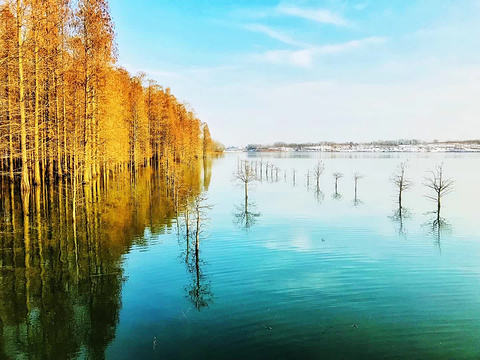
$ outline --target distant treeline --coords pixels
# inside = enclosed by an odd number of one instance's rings
[[[78,183],[84,183],[119,166],[134,169],[140,166],[153,165],[167,169],[174,163],[193,164],[194,160],[216,150],[221,150],[221,146],[212,141],[207,125],[199,120],[189,106],[178,101],[170,92],[142,75],[133,76],[115,65],[116,53],[114,26],[106,0],[3,0],[0,4],[0,173],[13,180],[17,175],[21,176],[21,189],[27,192],[31,186],[56,181],[64,177],[76,178]]]
[[[311,147],[328,146],[334,147],[338,146],[355,146],[362,145],[385,146],[417,145],[426,144],[467,144],[480,144],[480,140],[444,141],[435,140],[432,142],[427,142],[416,139],[401,139],[397,140],[380,140],[369,142],[330,142],[326,141],[318,142],[296,143],[276,142],[272,144],[247,144],[247,150],[257,150],[273,148],[284,148],[299,149]]]

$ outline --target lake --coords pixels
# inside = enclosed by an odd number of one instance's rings
[[[30,215],[23,216],[15,196],[9,199],[9,187],[3,184],[0,232],[0,358],[61,359],[65,358],[126,359],[375,359],[379,358],[472,359],[480,358],[480,207],[480,154],[456,153],[290,153],[230,153],[202,164],[172,192],[152,170],[141,172],[134,181],[126,176],[111,179],[107,186],[92,189],[97,202],[82,197],[75,234],[71,223],[70,192],[60,186],[46,188],[45,194],[33,195]],[[444,175],[454,179],[454,191],[443,198],[441,224],[434,224],[436,204],[424,196],[432,193],[422,184],[428,171],[443,163]],[[188,203],[203,192],[198,251],[194,247],[194,235],[186,239],[185,212],[174,193],[184,188],[194,189],[184,197]],[[390,179],[400,163],[408,160],[406,175],[415,185],[403,194],[403,216],[398,216],[395,187]],[[250,184],[246,212],[243,185],[232,178],[243,160],[249,160],[263,178]],[[318,189],[311,173],[319,159],[326,165]],[[196,213],[191,209],[188,231],[195,233]],[[353,173],[362,173],[355,199]],[[333,172],[342,172],[335,194]],[[7,212],[13,202],[15,211]]]

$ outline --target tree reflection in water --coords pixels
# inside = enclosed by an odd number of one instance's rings
[[[260,212],[255,211],[256,209],[256,203],[252,201],[244,202],[238,205],[234,205],[234,210],[232,211],[233,217],[233,221],[240,229],[248,230],[257,223],[258,220],[261,215]]]
[[[176,188],[182,186],[192,189],[192,197],[200,193],[201,187],[208,187],[210,164],[207,164],[202,178],[200,167],[188,168],[178,165],[167,178],[165,172],[160,169],[147,168],[138,172],[133,176],[129,170],[119,171],[86,184],[75,187],[69,179],[60,180],[58,184],[46,184],[33,189],[30,196],[20,200],[19,184],[0,179],[0,358],[30,358],[63,359],[74,357],[104,358],[106,348],[115,336],[121,305],[121,292],[124,279],[123,256],[134,245],[143,242],[146,227],[153,234],[165,232],[166,228],[171,228],[176,215],[175,200]],[[195,279],[195,286],[191,292],[199,307],[207,302],[200,295],[205,293],[198,248],[191,266]]]
[[[393,221],[398,224],[398,234],[406,238],[407,232],[404,226],[404,221],[411,218],[411,213],[408,209],[403,207],[399,207],[389,218]]]
[[[431,221],[431,226],[430,233],[433,235],[434,239],[434,243],[435,245],[438,249],[441,254],[442,252],[441,245],[442,239],[445,235],[449,235],[451,233],[452,229],[451,225],[444,219],[440,217],[437,217],[432,223]]]
[[[428,213],[434,215],[434,218],[427,221],[423,223],[422,228],[424,228],[427,234],[432,236],[435,247],[437,247],[440,254],[442,253],[442,241],[444,237],[450,235],[452,231],[452,227],[450,223],[445,219],[441,217],[438,217],[436,212]]]
[[[321,190],[319,186],[316,186],[314,190],[314,195],[316,200],[318,204],[322,204],[324,200],[325,197],[323,192]]]
[[[207,203],[208,199],[204,193],[195,196],[192,203],[188,204],[187,208],[192,215],[187,221],[186,229],[193,228],[193,231],[186,231],[185,235],[186,241],[185,261],[187,265],[187,269],[192,276],[192,280],[191,284],[186,286],[187,297],[198,311],[210,304],[213,300],[213,294],[211,290],[211,284],[205,276],[203,270],[206,263],[200,259],[200,241],[206,237],[205,231],[209,220],[207,216],[208,211],[212,209],[212,205]],[[190,248],[193,244],[193,258],[189,259]],[[190,236],[194,237],[190,242]],[[189,224],[191,219],[192,224]]]

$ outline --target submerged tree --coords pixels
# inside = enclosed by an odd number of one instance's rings
[[[334,174],[333,172],[333,176],[335,180],[335,195],[338,195],[338,180],[344,177],[343,173],[339,172],[335,172]]]
[[[243,183],[244,189],[245,202],[248,203],[248,194],[249,184],[257,180],[257,176],[255,175],[255,171],[253,166],[252,165],[252,164],[247,161],[243,161],[243,162],[239,167],[239,168],[233,175],[233,180],[236,181]]]
[[[413,182],[408,179],[405,175],[407,164],[407,162],[402,162],[399,166],[398,171],[393,174],[391,180],[396,187],[397,188],[398,196],[398,204],[400,211],[402,208],[402,198],[403,192],[407,190],[413,186]]]
[[[442,198],[453,190],[454,181],[450,178],[445,178],[443,172],[443,163],[436,166],[435,170],[429,170],[429,176],[424,178],[424,186],[430,189],[434,192],[434,195],[425,195],[428,199],[436,203],[437,207],[436,214],[436,222],[440,223],[441,219],[440,215],[441,211],[441,206]]]
[[[356,200],[357,198],[357,189],[358,181],[364,177],[365,176],[358,172],[355,172],[354,177],[354,196]]]
[[[322,161],[318,161],[314,168],[313,173],[315,177],[316,181],[316,187],[319,188],[320,186],[320,178],[323,173],[325,169],[325,166]]]

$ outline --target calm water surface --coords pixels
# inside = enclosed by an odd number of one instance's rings
[[[153,191],[140,194],[138,201],[154,203],[142,217],[157,220],[124,227],[99,246],[102,267],[98,279],[79,286],[67,286],[69,274],[75,272],[71,252],[48,257],[44,275],[55,261],[64,267],[30,304],[24,305],[15,288],[30,289],[21,282],[29,270],[20,271],[4,257],[0,271],[2,277],[0,358],[38,358],[55,357],[125,359],[137,358],[154,359],[361,359],[389,358],[476,359],[480,357],[480,230],[478,225],[480,192],[480,154],[393,154],[244,153],[227,155],[213,161],[207,194],[213,208],[207,212],[198,257],[186,247],[184,219],[177,224],[173,213],[162,214],[169,204]],[[433,227],[435,205],[424,198],[428,191],[422,184],[426,171],[442,161],[446,175],[455,179],[455,190],[444,198],[442,214],[446,224]],[[244,212],[243,188],[231,181],[239,159],[270,162],[281,170],[254,184],[249,191],[248,217]],[[416,185],[404,195],[404,217],[396,216],[395,190],[389,179],[399,163],[408,158],[407,175]],[[322,159],[326,167],[317,192],[312,178],[308,187],[306,173],[313,169],[318,159]],[[135,203],[127,209],[131,216],[113,212],[111,217],[121,219],[140,216]],[[345,176],[339,180],[339,196],[334,196],[333,172],[342,171]],[[358,197],[355,202],[353,176],[357,170],[365,176],[358,183]],[[48,279],[40,274],[30,287],[44,286]],[[74,305],[60,309],[57,303],[67,301]],[[11,318],[16,305],[22,315]],[[12,271],[21,274],[12,281]],[[44,320],[34,326],[36,317]]]

